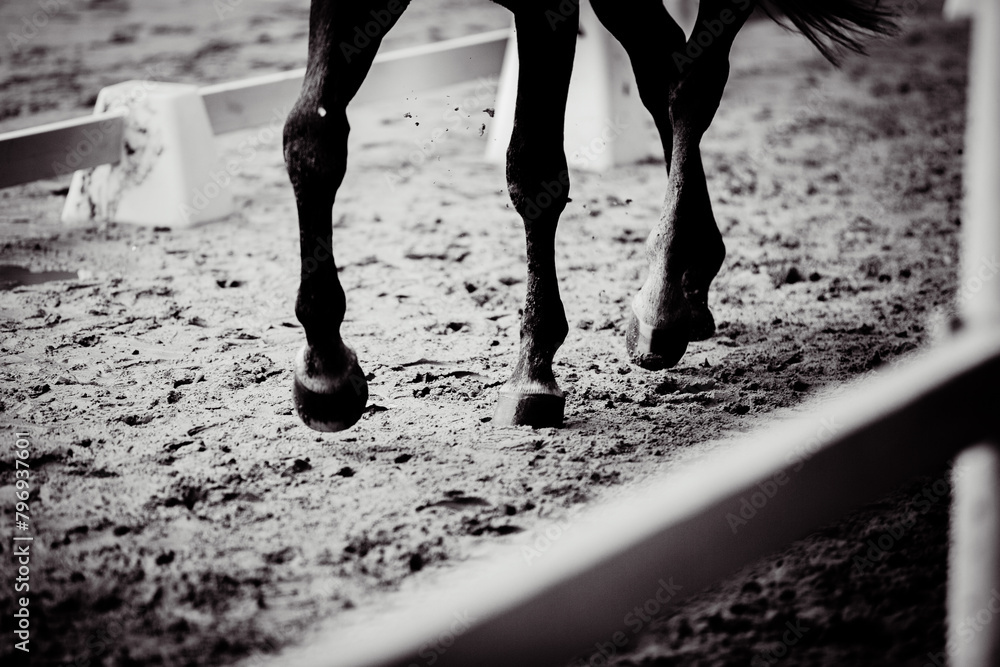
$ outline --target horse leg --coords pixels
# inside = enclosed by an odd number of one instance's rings
[[[519,359],[510,379],[501,390],[494,421],[502,425],[560,426],[562,422],[565,401],[552,372],[553,356],[568,334],[567,320],[559,294],[554,255],[554,244],[558,220],[568,200],[569,182],[567,163],[563,145],[566,103],[579,23],[579,6],[571,3],[571,12],[560,12],[557,0],[502,3],[514,10],[519,62],[518,85],[514,126],[507,156],[507,178],[510,197],[525,226],[527,258],[527,292],[522,315]]]
[[[308,427],[322,431],[336,431],[348,428],[360,418],[368,398],[367,382],[354,352],[341,338],[340,329],[346,310],[346,299],[332,254],[332,204],[346,171],[348,124],[346,108],[365,78],[382,38],[408,4],[408,0],[313,0],[310,13],[309,51],[303,89],[284,126],[284,157],[296,199],[300,233],[301,275],[295,310],[304,328],[307,341],[296,359],[292,396],[299,416]]]
[[[714,333],[715,324],[707,302],[708,289],[724,260],[725,248],[713,214],[699,148],[700,141],[717,111],[729,72],[728,56],[733,40],[754,7],[751,1],[736,4],[722,0],[703,0],[700,4],[697,25],[688,50],[683,33],[659,2],[646,0],[626,7],[611,0],[593,0],[596,13],[629,54],[642,102],[653,116],[661,137],[668,168],[668,186],[661,218],[647,241],[647,257],[650,268],[648,278],[635,297],[625,341],[633,363],[653,370],[674,366],[684,354],[689,341],[706,339]],[[699,39],[710,43],[705,47]]]
[[[621,44],[629,56],[641,101],[652,116],[660,137],[667,168],[669,174],[673,140],[673,133],[669,110],[669,93],[676,80],[676,69],[673,65],[672,53],[684,51],[685,43],[684,32],[665,9],[662,0],[638,0],[632,3],[624,3],[613,0],[592,0],[592,6],[599,20]]]

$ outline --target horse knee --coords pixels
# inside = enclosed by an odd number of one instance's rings
[[[510,151],[508,155],[508,191],[514,208],[526,223],[542,219],[557,220],[569,200],[570,179],[564,155],[560,165],[539,169],[540,160]]]
[[[345,112],[325,108],[320,104],[300,99],[287,117],[283,132],[284,161],[292,183],[297,192],[314,182],[318,183],[318,191],[330,193],[334,192],[341,182],[346,171],[347,153],[347,139],[349,127]]]

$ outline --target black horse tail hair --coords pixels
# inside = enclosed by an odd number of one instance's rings
[[[898,33],[898,14],[879,0],[762,0],[760,7],[769,17],[788,29],[785,19],[810,40],[827,60],[837,66],[845,50],[864,54],[866,37],[892,35]]]

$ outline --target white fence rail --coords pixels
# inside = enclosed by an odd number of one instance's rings
[[[455,641],[436,657],[435,667],[509,667],[513,665],[559,665],[598,645],[616,642],[616,635],[632,634],[625,622],[631,610],[655,598],[663,611],[758,558],[888,492],[917,475],[934,472],[966,446],[997,431],[996,380],[1000,375],[1000,334],[996,329],[963,335],[916,362],[872,381],[855,393],[823,407],[819,414],[763,431],[739,445],[711,455],[685,473],[665,479],[610,510],[600,510],[600,519],[577,526],[527,565],[520,551],[476,576],[462,577],[453,590],[436,590],[376,624],[327,637],[313,645],[281,655],[274,663],[305,667],[398,667],[427,664],[420,652],[443,636]],[[456,618],[475,620],[455,636]]]
[[[390,52],[376,56],[371,72],[352,103],[361,104],[401,98],[411,93],[499,75],[510,31],[505,29]],[[85,169],[118,162],[121,152],[125,112],[112,112],[54,123],[0,135],[0,188],[51,178],[64,174],[68,154],[78,157],[70,166],[74,169]],[[219,134],[262,125],[272,120],[276,109],[289,109],[297,97],[302,84],[304,68],[278,74],[255,77],[240,81],[207,86],[199,89],[214,133]]]
[[[510,31],[505,29],[381,54],[376,57],[372,70],[352,102],[356,105],[401,98],[411,92],[433,89],[499,74]],[[304,69],[200,88],[214,132],[219,134],[264,124],[271,120],[275,106],[294,102],[301,87]]]
[[[85,150],[76,152],[80,157],[79,162],[74,162],[74,168],[85,169],[105,164],[112,164],[119,160],[124,131],[124,112],[112,112],[67,120],[0,135],[0,188],[56,177],[67,172],[52,166],[66,163],[67,157],[75,147],[84,146]]]

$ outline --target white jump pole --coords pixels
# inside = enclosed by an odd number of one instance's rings
[[[280,146],[281,127],[303,84],[304,68],[202,87],[152,81],[127,81],[101,90],[94,115],[0,135],[0,189],[74,172],[62,218],[67,223],[117,222],[182,227],[227,216],[234,208],[229,187],[245,165],[235,158],[222,165],[215,150],[213,135],[265,125],[257,137],[276,137]],[[401,98],[415,92],[476,80],[490,90],[501,67],[509,31],[501,30],[377,54],[370,74],[354,99],[351,106]]]
[[[653,154],[660,147],[647,127],[649,115],[641,103],[627,54],[614,37],[605,29],[596,16],[588,0],[580,0],[580,31],[568,98],[565,131],[565,150],[570,168],[601,172],[613,166],[630,163]],[[486,161],[500,165],[506,164],[506,153],[513,127],[518,67],[516,36],[512,27],[503,65],[486,154]]]
[[[964,177],[965,182],[961,282],[958,298],[961,318],[968,329],[995,332],[1000,325],[1000,266],[996,263],[1000,252],[1000,4],[995,0],[950,0],[945,11],[952,16],[964,15],[973,17]],[[1000,664],[1000,451],[995,440],[971,447],[958,455],[952,481],[953,495],[948,592],[948,636],[946,648],[948,663],[954,667],[994,667]]]

